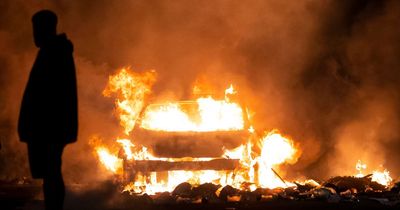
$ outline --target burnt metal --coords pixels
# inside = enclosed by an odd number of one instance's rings
[[[196,132],[171,132],[148,130],[138,127],[136,127],[132,133],[137,143],[145,146],[151,149],[155,156],[162,157],[182,158],[183,157],[220,157],[224,154],[222,148],[231,149],[238,147],[249,139],[250,134],[247,130],[229,131]]]
[[[124,160],[124,171],[129,173],[146,172],[158,172],[163,171],[184,170],[188,170],[192,171],[199,170],[234,170],[239,164],[239,159],[225,159],[221,158],[219,159],[215,159],[207,161],[180,161],[172,162],[174,161],[151,160]]]

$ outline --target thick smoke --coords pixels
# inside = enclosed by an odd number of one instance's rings
[[[400,3],[396,1],[336,1],[332,0],[314,1],[310,0],[298,1],[232,1],[228,0],[212,1],[123,1],[36,1],[8,0],[0,2],[0,96],[0,138],[2,145],[0,152],[0,179],[8,179],[28,175],[25,145],[18,142],[16,127],[22,94],[37,50],[33,45],[30,18],[38,10],[45,8],[54,10],[59,15],[59,32],[66,32],[74,44],[78,77],[80,126],[78,143],[68,146],[64,156],[64,169],[68,182],[87,182],[101,179],[88,141],[91,135],[98,134],[109,140],[121,133],[117,119],[113,114],[113,101],[100,95],[109,77],[117,68],[128,65],[137,70],[155,69],[158,73],[158,81],[154,88],[154,95],[184,99],[190,96],[192,84],[200,77],[205,78],[220,91],[231,83],[236,84],[247,105],[255,112],[255,126],[260,130],[277,128],[298,142],[302,150],[302,156],[296,165],[288,167],[290,176],[297,177],[325,178],[330,175],[351,174],[357,160],[361,159],[371,164],[371,169],[382,164],[394,174],[398,175],[400,136],[400,71],[400,35]]]

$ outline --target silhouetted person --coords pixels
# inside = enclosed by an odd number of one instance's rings
[[[29,161],[31,172],[33,178],[43,179],[43,189],[46,209],[52,209],[59,210],[63,208],[65,189],[61,171],[62,154],[65,145],[76,141],[78,124],[77,115],[77,92],[75,67],[72,54],[73,50],[73,45],[67,38],[65,34],[56,34],[57,16],[52,12],[48,10],[42,10],[33,15],[32,20],[33,25],[34,43],[39,49],[37,56],[31,71],[28,83],[25,90],[21,106],[18,129],[20,140],[27,143],[28,149]]]

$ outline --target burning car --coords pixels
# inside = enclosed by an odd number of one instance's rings
[[[293,184],[285,181],[279,175],[280,170],[278,166],[284,162],[295,163],[300,154],[291,139],[282,135],[276,129],[259,135],[254,130],[249,116],[248,109],[239,103],[236,96],[236,92],[232,85],[225,90],[224,95],[214,98],[212,94],[197,95],[192,101],[161,101],[161,103],[148,103],[152,85],[155,81],[155,71],[150,71],[139,73],[123,68],[110,77],[106,88],[102,94],[106,96],[115,96],[116,113],[124,130],[125,138],[115,140],[123,148],[118,152],[110,150],[112,147],[99,144],[95,144],[95,150],[103,166],[113,173],[123,177],[124,191],[152,194],[157,192],[170,191],[183,182],[188,182],[192,184],[212,183],[224,186],[228,185],[238,188],[252,190],[258,187],[286,187]]]
[[[112,173],[122,178],[123,191],[139,194],[154,194],[158,192],[172,191],[179,185],[184,182],[196,185],[207,183],[224,186],[229,186],[246,191],[253,191],[258,188],[281,188],[296,187],[296,182],[285,181],[281,165],[296,163],[301,153],[299,148],[290,137],[282,135],[278,130],[255,132],[247,108],[233,99],[236,92],[232,86],[225,90],[224,96],[215,98],[210,94],[199,96],[193,100],[185,101],[174,101],[148,102],[152,86],[155,81],[155,71],[140,73],[133,72],[128,69],[122,69],[110,77],[107,86],[103,93],[106,96],[116,96],[115,105],[115,112],[124,130],[124,138],[118,138],[115,142],[119,143],[119,147],[112,147],[99,144],[95,144],[95,150],[102,165]],[[383,185],[387,186],[390,181],[388,172],[374,173],[373,180],[382,180]],[[120,147],[119,152],[111,149]]]
[[[155,155],[162,157],[171,157],[175,158],[190,157],[220,157],[224,154],[221,148],[232,149],[239,146],[249,138],[251,133],[249,132],[250,124],[242,108],[239,104],[230,102],[223,100],[215,100],[210,97],[206,98],[200,98],[194,101],[183,101],[159,104],[150,104],[144,110],[138,122],[140,126],[136,126],[132,133],[137,142],[151,148]]]
[[[232,171],[239,166],[239,158],[224,157],[224,150],[230,150],[236,148],[249,139],[252,134],[249,121],[246,114],[243,110],[242,106],[235,102],[231,102],[227,96],[222,100],[215,100],[210,96],[205,97],[201,97],[196,100],[171,102],[167,103],[149,104],[142,110],[131,134],[137,143],[147,148],[151,148],[152,154],[158,158],[150,158],[143,160],[124,158],[124,172],[128,175],[129,179],[134,179],[138,172],[142,173],[172,171],[182,170],[189,171],[214,170],[215,171],[228,170]],[[233,87],[230,87],[229,93],[233,91]]]

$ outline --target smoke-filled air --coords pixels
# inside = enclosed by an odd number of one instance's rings
[[[221,152],[222,157],[234,157],[240,161],[239,173],[241,179],[263,187],[290,186],[294,180],[324,179],[337,175],[364,175],[378,171],[384,173],[390,171],[391,178],[396,179],[400,173],[400,68],[400,1],[330,0],[277,1],[273,0],[224,0],[212,1],[190,0],[164,1],[160,0],[78,1],[59,0],[51,1],[1,0],[0,8],[0,180],[10,180],[30,176],[25,145],[18,140],[17,125],[22,96],[37,50],[33,42],[31,17],[37,11],[45,8],[53,10],[59,17],[58,33],[65,33],[73,43],[78,85],[79,134],[77,142],[67,146],[63,158],[63,172],[66,183],[89,183],[109,180],[118,172],[121,162],[119,151],[132,152],[126,155],[142,155],[140,160],[165,161],[165,155],[172,153],[178,158],[186,157],[189,149],[171,153],[171,144],[159,149],[149,140],[134,135],[135,128],[163,131],[186,131],[195,132],[224,130],[235,132],[244,128],[256,136],[237,145],[199,144],[194,159]],[[197,121],[178,107],[198,106]],[[239,187],[239,181],[225,179],[220,182]],[[173,190],[176,185],[170,181],[162,189]],[[124,187],[136,190],[133,182]],[[266,181],[260,177],[273,177]],[[281,149],[275,155],[275,147]],[[148,192],[158,189],[148,188]]]

